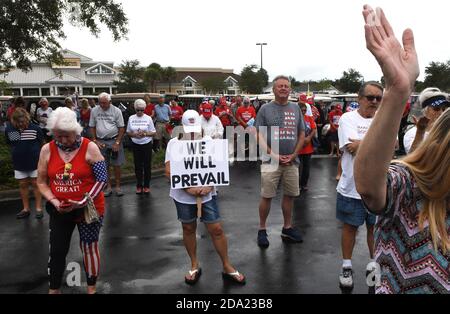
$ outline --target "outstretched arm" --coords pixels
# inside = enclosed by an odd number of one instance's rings
[[[375,57],[381,68],[386,82],[385,91],[381,106],[364,139],[361,143],[354,164],[356,188],[364,201],[373,212],[381,213],[385,206],[386,200],[386,175],[395,147],[396,137],[406,102],[411,92],[419,73],[419,69],[413,34],[409,28],[403,32],[403,47],[396,38],[392,29],[382,10],[378,8],[375,12],[370,6],[365,5],[363,12],[365,23],[365,33],[367,48]]]

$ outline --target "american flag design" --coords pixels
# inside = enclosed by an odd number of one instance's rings
[[[36,130],[32,130],[28,129],[26,130],[22,131],[24,132],[14,131],[8,132],[8,138],[10,142],[22,141],[26,141],[28,140],[32,141],[37,139],[37,132]]]
[[[94,200],[98,195],[105,187],[108,181],[108,179],[106,165],[105,161],[100,161],[93,164],[92,168],[96,181],[94,185],[89,192],[90,197]],[[86,205],[87,199],[85,196],[78,204],[79,207],[82,207]]]
[[[98,244],[100,231],[103,223],[103,215],[99,221],[89,224],[82,222],[77,224],[79,232],[80,238],[80,248],[82,252],[83,256],[83,260],[86,274],[87,274],[88,278],[94,278],[98,277],[99,273],[100,263],[100,257]]]

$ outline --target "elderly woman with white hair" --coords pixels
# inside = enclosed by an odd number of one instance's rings
[[[435,122],[449,106],[450,104],[447,98],[448,95],[439,89],[434,87],[424,89],[419,97],[418,101],[422,109],[423,116],[419,118],[413,116],[415,127],[412,128],[405,133],[403,141],[406,153],[412,153],[427,136]]]
[[[144,113],[146,106],[147,106],[145,101],[141,99],[137,99],[134,104],[136,114],[133,115],[129,118],[126,132],[131,139],[133,152],[135,173],[137,182],[136,185],[136,194],[149,194],[150,192],[151,169],[152,153],[153,137],[156,133],[156,131],[152,118]]]
[[[87,279],[88,294],[96,293],[96,282],[99,272],[100,259],[98,242],[105,209],[103,190],[107,182],[107,173],[104,159],[97,145],[87,139],[80,136],[82,128],[77,121],[75,112],[65,107],[60,107],[54,111],[47,121],[47,127],[53,136],[53,140],[42,148],[39,159],[37,184],[41,193],[47,200],[46,209],[50,217],[50,238],[49,278],[50,284],[49,293],[53,294],[60,293],[60,287],[65,268],[65,260],[70,247],[71,237],[76,225],[80,235],[80,242]]]

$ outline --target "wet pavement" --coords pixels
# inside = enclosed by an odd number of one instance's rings
[[[300,244],[286,244],[281,241],[282,216],[279,193],[273,201],[268,221],[269,249],[261,250],[256,243],[260,181],[259,166],[255,163],[245,162],[237,163],[230,169],[231,187],[220,187],[218,199],[225,231],[228,238],[230,260],[237,269],[247,276],[246,286],[237,286],[224,283],[221,274],[221,262],[203,225],[199,224],[198,233],[198,253],[203,273],[195,287],[184,284],[184,275],[190,267],[189,259],[183,245],[181,225],[177,220],[174,203],[168,196],[169,188],[168,181],[162,177],[152,179],[152,192],[150,196],[135,195],[133,184],[123,185],[125,196],[119,198],[114,195],[107,199],[107,210],[100,240],[101,270],[98,286],[98,293],[115,293],[202,294],[217,293],[222,294],[342,293],[337,284],[341,265],[340,234],[341,227],[335,216],[336,183],[335,178],[337,159],[326,158],[313,158],[308,192],[303,193],[295,202],[294,223],[301,231],[305,241]],[[48,237],[48,215],[40,222],[32,215],[26,220],[16,220],[15,215],[21,208],[21,203],[17,201],[0,202],[0,293],[46,293],[48,288],[47,279]],[[369,291],[365,281],[365,267],[368,261],[368,252],[366,244],[366,232],[364,226],[358,233],[353,259],[355,286],[353,293],[365,294]],[[72,239],[71,249],[67,257],[67,263],[73,262],[82,263],[78,233],[75,229]],[[82,287],[63,287],[63,293],[85,293],[86,280],[82,271]]]

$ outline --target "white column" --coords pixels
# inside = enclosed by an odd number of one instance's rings
[[[20,96],[23,96],[23,89],[21,86],[20,91]]]

